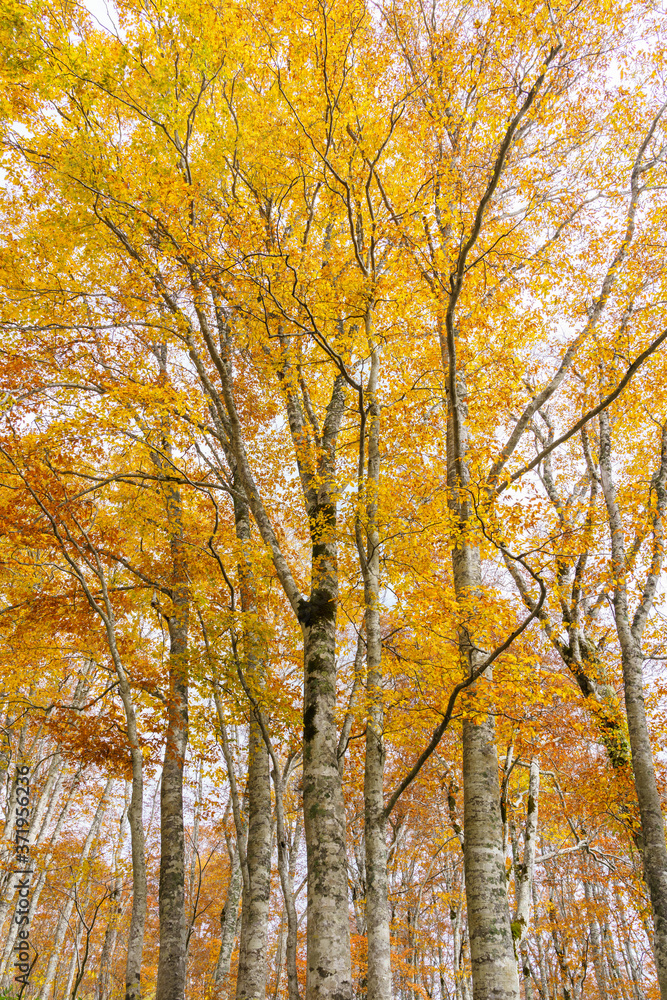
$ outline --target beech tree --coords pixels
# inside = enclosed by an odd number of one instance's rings
[[[107,28],[77,4],[10,5],[3,14],[1,376],[3,758],[5,823],[0,911],[4,983],[16,935],[12,870],[17,758],[28,763],[34,778],[30,995],[124,997],[343,1000],[556,998],[667,996],[667,854],[662,810],[664,714],[662,583],[665,500],[664,291],[665,116],[662,11],[631,0],[622,4],[393,2],[179,4],[128,2],[113,8]]]

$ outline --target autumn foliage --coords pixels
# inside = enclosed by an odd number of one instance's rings
[[[667,1000],[667,853],[664,833],[667,645],[663,569],[667,482],[667,106],[664,8],[658,3],[408,0],[118,1],[114,7],[4,0],[0,13],[0,327],[0,735],[4,820],[0,862],[0,984],[8,996],[145,1000],[362,1000]],[[30,975],[17,981],[16,766],[30,766]]]

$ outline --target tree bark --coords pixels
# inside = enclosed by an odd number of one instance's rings
[[[601,1000],[607,997],[608,987],[601,937],[600,926],[595,908],[596,903],[590,878],[585,874],[584,879],[584,893],[586,901],[591,949],[596,981]]]
[[[319,586],[315,586],[301,616],[304,635],[304,654],[305,676],[303,745],[303,802],[308,871],[307,970],[307,1000],[348,1000],[352,994],[352,983],[349,932],[345,815],[337,754],[338,741],[335,720],[335,612],[337,600],[337,579],[333,571],[335,560],[332,542],[313,546],[315,562],[318,547],[322,549],[322,569]],[[322,512],[328,526],[335,524],[335,513],[331,506]]]
[[[220,988],[228,985],[238,919],[239,903],[241,898],[243,878],[237,852],[234,856],[225,902],[221,914],[221,940],[220,949],[213,976],[213,981],[216,987]]]
[[[307,1000],[348,1000],[353,996],[347,890],[346,829],[341,777],[338,765],[338,737],[335,720],[336,680],[335,640],[338,597],[338,575],[335,482],[336,466],[336,443],[345,405],[344,377],[336,377],[321,433],[310,407],[307,421],[297,392],[298,378],[290,364],[288,344],[284,343],[284,363],[278,374],[285,390],[285,404],[308,517],[312,558],[310,595],[307,599],[300,593],[264,507],[247,459],[240,418],[235,401],[228,355],[231,348],[226,320],[219,322],[224,358],[215,343],[202,309],[197,312],[202,335],[221,381],[222,401],[211,386],[190,340],[191,354],[222,423],[254,519],[272,557],[276,573],[303,631],[304,657],[303,802],[308,871],[307,932]]]
[[[494,716],[478,714],[464,719],[462,727],[464,812],[464,864],[474,1000],[519,1000],[519,984],[507,896],[495,727]],[[449,503],[459,525],[460,535],[452,551],[452,567],[456,597],[464,620],[470,615],[470,606],[481,588],[481,568],[479,551],[470,537],[472,517],[466,491],[468,480],[465,390],[464,381],[455,373],[454,332],[450,338],[447,443]],[[474,639],[466,626],[460,626],[459,647],[462,663],[467,671],[472,671],[480,659]],[[469,689],[469,695],[490,681],[490,670]]]
[[[184,537],[182,500],[179,488],[165,479],[162,484],[167,520],[170,556],[169,610],[161,612],[167,620],[169,637],[169,689],[167,701],[167,727],[161,786],[161,842],[159,900],[160,945],[155,1000],[184,1000],[187,968],[185,899],[185,844],[183,806],[183,778],[188,740],[188,640],[190,597]],[[160,381],[166,383],[166,347],[162,344],[156,352],[160,369]],[[165,424],[162,435],[162,449],[171,462],[171,440],[169,426]],[[162,454],[152,450],[152,459],[160,474],[164,474],[166,462]]]
[[[138,741],[135,715],[126,679],[120,687],[125,709],[128,726],[128,734],[131,744],[132,776],[132,791],[129,812],[129,822],[131,834],[132,874],[133,895],[126,964],[126,985],[125,1000],[141,1000],[141,971],[148,890],[147,885],[143,820],[143,756]]]
[[[259,722],[251,711],[249,724],[247,797],[248,823],[246,856],[247,878],[244,882],[241,909],[241,927],[236,995],[237,1000],[265,1000],[267,975],[268,931],[271,861],[272,816],[268,753]],[[250,520],[247,502],[241,492],[243,486],[235,474],[234,483],[236,494],[234,502],[235,531],[242,548],[238,562],[242,612],[244,616],[257,614],[256,588],[251,566],[244,549],[250,539]],[[265,683],[265,668],[262,656],[258,654],[256,638],[250,628],[244,628],[243,647],[243,667],[244,679],[255,698],[260,697]]]
[[[188,736],[187,638],[187,611],[182,610],[169,618],[170,654],[170,686],[168,704],[168,722],[161,785],[161,849],[159,894],[160,950],[156,996],[157,1000],[183,1000],[185,993],[186,954],[185,947],[186,922],[185,917],[185,845],[183,815],[183,775]]]
[[[370,336],[370,311],[366,318],[367,337],[371,354],[371,366],[367,390],[368,404],[368,460],[365,492],[363,488],[363,465],[364,427],[361,428],[358,511],[356,522],[357,547],[364,583],[365,624],[367,669],[367,711],[364,780],[364,833],[366,884],[367,988],[368,1000],[392,1000],[392,986],[387,864],[386,815],[384,797],[384,713],[382,679],[382,645],[380,615],[380,540],[378,528],[378,497],[380,470],[380,406],[376,395],[379,371],[379,347]],[[365,509],[363,523],[366,539],[364,546],[361,519],[363,502]]]
[[[349,1000],[352,995],[352,979],[349,926],[345,812],[338,758],[338,736],[335,718],[336,696],[336,619],[338,600],[338,569],[335,488],[335,447],[344,405],[343,379],[338,378],[335,383],[323,430],[317,487],[301,467],[312,542],[311,594],[308,600],[301,600],[298,613],[304,640],[303,808],[308,871],[307,920],[307,1000]],[[303,433],[302,414],[291,398],[287,404],[291,430],[301,465],[300,443]]]
[[[513,932],[516,942],[517,954],[526,937],[532,902],[532,890],[534,878],[538,817],[540,772],[538,760],[534,758],[531,762],[530,767],[527,809],[524,840],[524,852],[522,864],[516,864],[516,899]]]

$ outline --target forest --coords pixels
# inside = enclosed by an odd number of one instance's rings
[[[662,0],[108,0],[0,0],[0,1000],[667,1000],[667,604],[667,8]]]

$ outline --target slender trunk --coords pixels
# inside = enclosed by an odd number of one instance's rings
[[[118,679],[118,688],[125,713],[132,771],[132,792],[128,816],[131,835],[132,879],[133,894],[125,973],[125,1000],[141,1000],[141,972],[148,893],[147,883],[143,818],[143,754],[139,739],[135,709],[130,686],[117,645],[113,610],[106,594],[106,581],[102,575],[100,580],[105,593],[106,613],[100,611],[89,591],[86,591],[90,605],[97,609],[104,623],[110,651]]]
[[[288,982],[288,1000],[300,1000],[297,965],[298,930],[299,924],[295,903],[294,888],[294,879],[296,871],[296,860],[299,847],[301,832],[301,823],[297,820],[291,844],[288,871],[289,876],[288,887],[288,900],[286,904],[288,922],[286,944],[286,963]]]
[[[294,892],[294,879],[296,871],[296,862],[301,836],[301,823],[298,817],[291,837],[291,841],[288,846],[284,818],[284,794],[285,780],[281,780],[280,788],[276,787],[276,807],[279,868],[283,893],[286,924],[286,932],[284,936],[285,960],[287,970],[288,990],[288,1000],[300,1000],[297,965],[298,922]],[[280,967],[277,973],[274,1000],[278,998],[280,982]],[[289,857],[287,860],[285,847],[289,846]],[[274,778],[276,773],[274,764]]]
[[[185,944],[187,961],[190,942],[198,912],[198,908],[202,882],[202,872],[199,855],[200,830],[202,807],[204,760],[202,756],[199,761],[196,799],[194,813],[192,835],[192,847],[188,880],[188,894],[190,914],[186,922],[186,940]],[[186,968],[186,994],[188,989],[187,970]]]
[[[57,805],[57,788],[62,778],[62,769],[63,759],[57,749],[52,758],[47,775],[36,802],[32,808],[28,839],[30,845],[37,844],[46,831],[47,826]]]
[[[647,724],[644,700],[642,660],[641,652],[621,624],[619,630],[623,634],[622,651],[625,698],[636,791],[639,803],[643,840],[643,869],[650,896],[654,922],[654,950],[662,1000],[667,1000],[667,851],[660,795],[657,787],[651,743]],[[617,607],[616,621],[619,628],[619,611]]]
[[[213,975],[213,981],[216,987],[223,989],[228,986],[238,918],[239,904],[241,898],[243,879],[237,852],[234,856],[231,870],[226,899],[221,914],[221,944]]]
[[[166,614],[169,634],[169,691],[167,703],[167,728],[161,785],[161,842],[159,899],[160,946],[155,1000],[184,1000],[186,979],[185,855],[183,804],[183,778],[188,739],[188,636],[190,601],[183,524],[183,511],[180,491],[173,484],[163,481],[171,560],[170,609]],[[171,458],[170,430],[167,425],[163,430],[163,450]],[[166,381],[166,349],[160,357],[160,379]],[[154,451],[152,457],[157,468],[163,473],[165,459]]]
[[[99,974],[96,982],[95,993],[95,1000],[111,1000],[111,972],[121,912],[121,906],[122,876],[119,870],[119,858],[124,842],[130,803],[130,789],[126,783],[124,808],[120,820],[118,837],[114,854],[114,876],[110,896],[110,912],[99,962]]]
[[[463,906],[463,901],[459,900],[455,909],[450,909],[450,917],[452,925],[453,965],[453,969],[455,981],[455,992],[457,1000],[463,1000],[463,988],[462,979],[464,975],[461,966],[462,951],[461,940],[461,929]]]
[[[609,976],[612,986],[612,994],[615,993],[624,1000],[627,1000],[630,994],[626,987],[621,973],[613,937],[611,931],[608,921],[605,917],[602,927],[602,937]],[[637,1000],[643,1000],[643,996],[637,998]],[[607,902],[607,914],[609,908]]]
[[[286,938],[287,932],[287,923],[286,908],[283,903],[278,932],[278,938],[276,951],[275,968],[275,976],[273,992],[273,1000],[278,1000],[284,963]]]
[[[643,681],[642,634],[662,566],[664,547],[662,520],[667,502],[665,475],[667,468],[667,451],[664,428],[663,433],[661,469],[652,481],[658,500],[658,515],[654,523],[654,550],[650,572],[640,605],[632,622],[630,618],[626,580],[626,558],[622,517],[617,503],[612,474],[611,427],[608,413],[600,414],[600,470],[611,535],[612,569],[614,576],[614,605],[616,629],[621,650],[625,699],[635,787],[639,804],[643,842],[642,858],[644,878],[649,890],[654,921],[654,951],[661,998],[667,1000],[667,849],[661,799],[657,786],[652,748],[646,715]]]
[[[293,883],[296,866],[296,861],[301,831],[300,823],[297,821],[291,843],[289,843],[284,814],[284,795],[286,775],[281,776],[278,766],[278,761],[274,753],[273,772],[276,801],[276,819],[278,850],[278,864],[287,925],[285,940],[288,987],[288,1000],[300,1000],[299,992],[297,966],[298,920],[295,904]],[[276,986],[277,993],[280,975],[278,971]]]
[[[148,890],[147,885],[143,820],[143,755],[137,739],[136,723],[128,689],[125,707],[126,714],[131,707],[131,715],[128,719],[128,734],[132,733],[131,740],[132,778],[132,791],[128,817],[131,834],[132,878],[133,894],[125,974],[126,985],[125,1000],[141,1000],[141,971]]]
[[[366,903],[366,921],[368,952],[367,977],[367,1000],[392,1000],[392,986],[388,892],[386,825],[383,782],[385,757],[384,736],[384,715],[381,660],[382,648],[380,613],[380,541],[378,527],[378,499],[380,468],[380,406],[376,396],[379,370],[379,347],[370,340],[370,311],[366,318],[367,335],[371,352],[371,367],[367,392],[368,402],[368,465],[367,469],[364,524],[366,545],[363,541],[360,508],[356,524],[357,547],[363,574],[364,588],[367,671],[367,713],[364,778]],[[359,505],[361,509],[363,481],[363,431],[362,427],[359,478]]]
[[[525,1000],[532,1000],[533,992],[533,978],[528,949],[527,942],[524,938],[520,945],[519,955],[523,976]]]
[[[474,1000],[519,1000],[519,981],[509,912],[504,856],[497,753],[494,716],[478,713],[464,719],[462,726],[464,815],[464,864]],[[444,368],[447,378],[447,466],[448,502],[459,529],[451,553],[454,588],[462,622],[469,622],[481,587],[480,553],[471,534],[475,522],[468,493],[469,471],[466,386],[462,373],[457,371],[455,313],[456,299],[450,296],[445,317],[439,319],[439,332]],[[466,624],[461,624],[458,638],[461,661],[466,672],[472,671],[481,659],[474,637]],[[492,679],[488,671],[468,689],[468,700]]]
[[[246,856],[247,878],[244,882],[241,913],[241,928],[236,996],[238,1000],[264,1000],[266,994],[271,855],[272,817],[268,753],[258,720],[251,712],[249,727],[247,797],[248,827]],[[241,483],[235,475],[236,496],[234,503],[235,528],[236,536],[241,544],[241,553],[238,562],[241,598],[241,609],[244,615],[257,614],[257,601],[252,567],[244,549],[250,539],[250,522],[247,502],[241,498]],[[260,700],[265,681],[265,668],[262,656],[258,655],[257,642],[250,629],[244,629],[243,669],[245,681],[255,698]]]
[[[257,722],[253,718],[249,728],[248,765],[248,835],[246,855],[248,872],[247,892],[244,885],[241,908],[241,928],[236,996],[238,1000],[264,1000],[266,993],[268,921],[269,911],[271,849],[271,799],[266,748]]]
[[[591,882],[587,875],[584,875],[584,889],[589,927],[590,941],[595,977],[601,1000],[605,1000],[607,993],[607,984],[606,971],[602,946],[600,927],[596,912],[596,903]]]
[[[524,842],[524,853],[522,863],[515,866],[516,884],[516,901],[514,918],[512,929],[518,948],[525,940],[530,918],[535,862],[535,854],[537,834],[540,773],[538,760],[532,759],[530,767],[528,798]]]
[[[345,405],[345,383],[341,375],[335,379],[322,430],[303,392],[306,417],[298,394],[299,376],[291,365],[288,342],[284,341],[284,363],[278,373],[284,388],[286,409],[308,516],[312,558],[310,598],[301,595],[286,561],[254,481],[243,442],[240,417],[234,398],[230,357],[230,330],[219,306],[222,356],[219,352],[202,311],[197,311],[201,330],[222,385],[225,412],[192,348],[191,352],[219,414],[243,485],[250,509],[264,541],[271,551],[274,567],[303,631],[304,657],[303,799],[308,871],[307,932],[307,1000],[348,1000],[352,996],[345,816],[341,777],[338,765],[338,737],[335,718],[336,686],[335,646],[338,585],[336,506],[336,444]]]
[[[229,742],[219,683],[214,677],[213,690],[220,730],[220,738],[227,769],[230,788],[230,800],[233,816],[236,835],[236,851],[231,850],[229,838],[226,838],[231,867],[231,873],[227,899],[221,915],[222,929],[222,942],[214,977],[215,985],[222,986],[228,976],[234,940],[237,933],[238,919],[238,904],[243,892],[248,893],[249,887],[247,860],[247,850],[248,828],[246,811],[247,796],[242,807],[237,783],[234,762]]]
[[[527,811],[524,838],[524,852],[522,864],[515,862],[516,903],[512,930],[515,941],[516,953],[521,965],[526,1000],[532,1000],[532,974],[527,945],[527,933],[532,903],[538,818],[539,787],[540,773],[538,761],[533,759],[530,765]]]
[[[168,706],[168,723],[161,784],[161,845],[159,899],[160,945],[156,996],[158,1000],[183,1000],[185,993],[185,972],[186,966],[185,943],[185,846],[183,812],[183,775],[187,742],[187,709],[188,691],[185,661],[187,654],[187,626],[174,616],[169,621],[170,647],[170,688]]]
[[[540,975],[540,992],[541,1000],[550,1000],[549,979],[547,967],[547,963],[541,931],[539,927],[539,917],[536,885],[534,879],[531,887],[533,903],[534,922],[536,926],[535,931],[535,935],[538,958],[538,964]]]

